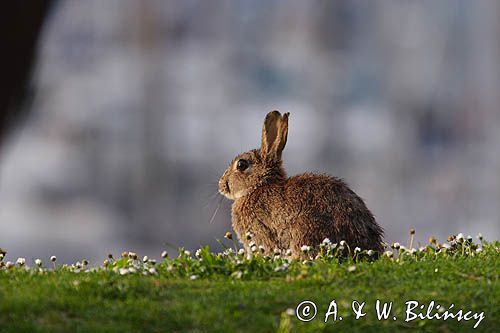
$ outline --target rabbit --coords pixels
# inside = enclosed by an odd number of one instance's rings
[[[268,254],[278,251],[290,251],[293,257],[299,258],[304,256],[303,245],[311,247],[311,253],[317,250],[321,242],[327,238],[333,243],[344,240],[352,251],[356,247],[366,250],[370,249],[380,254],[383,250],[382,239],[384,230],[377,223],[374,217],[361,198],[357,195],[340,179],[325,174],[305,173],[288,178],[282,164],[282,152],[287,142],[289,113],[282,114],[275,110],[266,115],[262,131],[262,141],[260,149],[254,149],[239,155],[234,158],[219,180],[219,193],[233,201],[231,210],[232,226],[238,237],[248,251],[255,244]]]

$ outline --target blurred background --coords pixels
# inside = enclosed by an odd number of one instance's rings
[[[230,202],[224,199],[211,224],[210,219],[219,204],[216,182],[234,155],[259,146],[261,125],[265,114],[272,109],[291,112],[289,137],[283,158],[289,175],[309,171],[326,172],[345,179],[366,202],[386,231],[386,241],[407,242],[409,228],[416,228],[418,241],[425,242],[430,235],[443,239],[454,232],[475,235],[480,232],[490,241],[500,237],[500,1],[212,1],[60,0],[52,7],[41,32],[34,76],[34,93],[29,114],[2,144],[0,167],[0,246],[8,251],[9,257],[46,258],[55,253],[64,262],[80,259],[102,260],[108,252],[131,250],[157,258],[167,244],[193,249],[208,243],[218,249],[217,242],[230,227]]]

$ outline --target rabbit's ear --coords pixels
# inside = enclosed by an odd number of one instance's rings
[[[274,160],[278,160],[281,158],[281,154],[286,144],[288,131],[288,119],[289,113],[286,113],[282,116],[279,111],[275,110],[267,114],[264,123],[262,133],[262,139],[261,152],[262,156]]]

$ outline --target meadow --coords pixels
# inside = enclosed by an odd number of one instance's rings
[[[99,265],[93,264],[84,259],[70,265],[59,265],[56,257],[28,262],[23,258],[10,259],[5,250],[0,251],[0,332],[311,332],[327,332],[342,331],[369,332],[388,331],[445,332],[494,331],[500,326],[500,241],[488,242],[479,235],[477,240],[458,234],[443,242],[431,238],[427,244],[413,247],[413,234],[408,245],[387,244],[386,250],[377,260],[374,252],[349,247],[345,242],[333,243],[326,239],[321,245],[318,253],[312,254],[312,248],[303,247],[304,258],[294,260],[288,252],[278,251],[264,254],[264,249],[254,245],[247,254],[238,246],[229,232],[216,254],[207,247],[192,252],[180,248],[172,259],[166,251],[161,252],[161,259],[156,260],[130,252],[109,256]]]

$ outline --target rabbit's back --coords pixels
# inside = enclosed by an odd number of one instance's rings
[[[333,242],[344,240],[353,248],[358,246],[364,249],[383,250],[381,245],[383,230],[376,222],[373,215],[366,206],[363,200],[355,193],[340,179],[331,176],[320,174],[307,173],[289,178],[284,185],[284,195],[287,204],[294,212],[295,217],[290,224],[290,245],[295,252],[303,245],[317,246],[324,238],[328,238]]]

